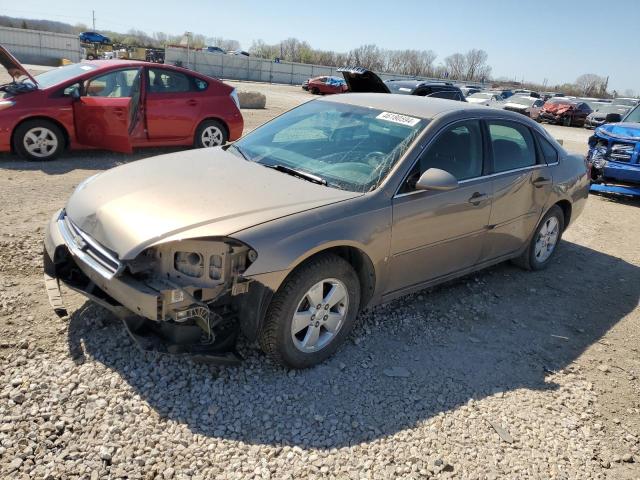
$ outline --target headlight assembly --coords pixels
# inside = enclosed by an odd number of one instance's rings
[[[204,269],[204,262],[202,254],[195,252],[177,251],[174,255],[174,268],[179,272],[187,276],[194,278],[199,278],[202,276]]]

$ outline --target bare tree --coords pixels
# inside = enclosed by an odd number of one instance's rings
[[[349,52],[349,63],[367,68],[373,70],[382,70],[384,67],[383,53],[375,44],[366,44],[354,49]]]
[[[444,63],[450,78],[457,79],[463,79],[466,72],[466,59],[464,55],[460,53],[454,53],[444,59]]]
[[[606,78],[600,76],[592,73],[591,73],[581,75],[576,79],[575,83],[583,95],[589,96],[600,95],[604,91],[606,82]]]
[[[465,77],[466,80],[479,80],[482,78],[487,76],[487,73],[490,73],[490,68],[487,72],[487,65],[488,55],[486,51],[477,49],[471,49],[465,55],[465,66],[466,70]]]

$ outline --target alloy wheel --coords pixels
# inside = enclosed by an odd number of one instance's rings
[[[543,263],[551,256],[557,244],[559,236],[559,224],[558,219],[554,216],[550,216],[544,223],[540,229],[537,236],[535,246],[535,257],[538,262]]]
[[[302,297],[294,314],[291,324],[291,334],[294,345],[299,350],[306,353],[316,352],[324,348],[331,343],[343,325],[347,316],[349,296],[346,286],[339,279],[329,278],[314,284]]]
[[[201,142],[204,147],[213,147],[221,145],[223,142],[223,134],[220,128],[214,125],[210,125],[205,128],[202,132],[201,137]]]
[[[23,138],[23,146],[28,153],[34,157],[41,158],[45,158],[54,154],[58,147],[58,139],[54,132],[45,127],[34,127],[27,131]]]

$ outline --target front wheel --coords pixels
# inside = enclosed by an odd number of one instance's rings
[[[520,257],[514,260],[514,263],[527,270],[540,270],[546,267],[553,256],[560,241],[565,225],[564,214],[560,206],[554,205],[543,218],[539,224],[527,248]]]
[[[14,134],[14,149],[16,153],[25,159],[32,161],[46,161],[54,159],[61,153],[65,146],[65,137],[60,127],[51,121],[40,119],[36,120],[29,120],[19,125]]]
[[[338,256],[328,254],[314,259],[294,271],[276,294],[267,312],[264,326],[259,335],[259,340],[262,350],[275,362],[290,368],[306,368],[322,362],[334,353],[352,329],[358,312],[360,299],[360,284],[356,273],[348,262]]]
[[[228,139],[226,128],[217,120],[207,120],[202,122],[198,128],[194,140],[194,146],[197,148],[206,148],[224,145]]]

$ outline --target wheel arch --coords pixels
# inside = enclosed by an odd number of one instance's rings
[[[204,122],[213,120],[218,122],[222,125],[226,132],[227,138],[229,138],[230,132],[229,127],[226,121],[222,118],[214,115],[210,115],[203,118],[199,121],[194,130],[193,134],[194,140],[197,133]]]
[[[350,245],[339,245],[325,248],[318,251],[309,256],[294,266],[287,277],[293,273],[296,269],[322,255],[333,254],[342,258],[350,264],[358,276],[361,289],[360,309],[365,308],[373,296],[376,284],[376,275],[374,265],[370,258],[364,251],[357,247]]]
[[[15,136],[18,129],[23,124],[28,121],[39,120],[43,120],[48,121],[56,125],[62,131],[64,138],[64,145],[65,149],[68,149],[70,145],[70,137],[69,133],[63,124],[54,118],[42,115],[34,115],[36,116],[31,116],[21,119],[14,127],[11,134],[10,143],[12,152],[15,153]]]
[[[562,210],[564,218],[564,230],[566,230],[571,220],[572,208],[572,204],[568,200],[564,199],[555,203],[554,206],[558,206]]]

